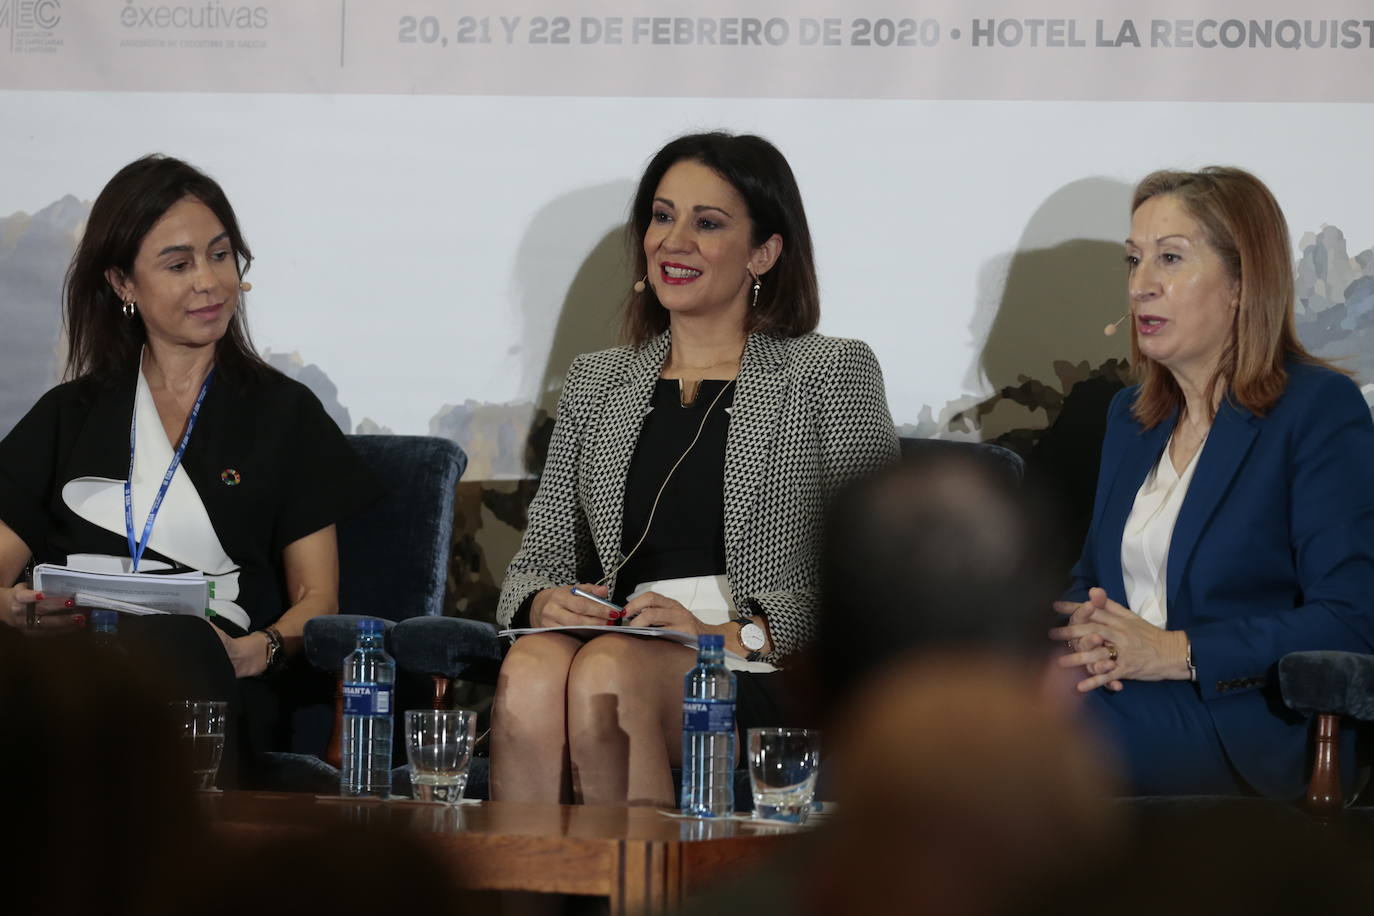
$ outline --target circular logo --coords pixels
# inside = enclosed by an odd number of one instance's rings
[[[229,468],[222,471],[220,476],[223,483],[227,486],[235,486],[241,483],[241,474],[235,469]]]
[[[53,29],[61,20],[61,5],[60,0],[37,0],[33,7],[34,20],[39,27],[45,29]]]

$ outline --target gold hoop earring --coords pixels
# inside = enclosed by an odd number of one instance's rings
[[[129,300],[123,303],[122,311],[125,318],[131,321],[135,316],[137,311],[136,308],[136,302],[132,300]]]

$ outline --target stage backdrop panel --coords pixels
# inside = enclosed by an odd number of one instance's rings
[[[461,610],[486,615],[523,524],[565,369],[575,353],[612,344],[628,284],[623,226],[636,179],[648,157],[671,136],[697,129],[760,133],[775,142],[794,164],[812,225],[823,289],[823,332],[869,340],[882,362],[894,417],[905,433],[1000,441],[1033,455],[1055,421],[1126,379],[1127,336],[1100,333],[1126,310],[1122,249],[1131,185],[1152,169],[1223,163],[1251,168],[1273,188],[1291,220],[1303,340],[1374,383],[1374,222],[1367,152],[1374,143],[1374,17],[1363,0],[1156,0],[1106,5],[1085,0],[960,3],[710,0],[686,6],[630,0],[567,3],[302,0],[186,3],[0,0],[0,432],[5,432],[62,372],[61,278],[94,196],[117,167],[152,150],[188,158],[224,184],[256,255],[246,306],[257,343],[273,364],[311,385],[346,431],[440,434],[460,442],[472,459],[460,500],[463,530],[450,591]]]

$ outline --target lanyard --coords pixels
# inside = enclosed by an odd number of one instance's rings
[[[128,476],[124,484],[124,497],[126,528],[128,547],[132,563],[132,571],[136,573],[142,556],[147,546],[158,512],[176,471],[180,464],[214,373],[212,368],[203,383],[188,419],[186,429],[165,474],[162,482],[148,513],[141,540],[135,541],[132,502],[132,479],[134,472],[137,412],[136,404],[131,420],[130,435],[130,459]]]

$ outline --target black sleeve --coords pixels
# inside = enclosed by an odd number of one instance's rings
[[[289,449],[286,493],[276,517],[273,541],[274,550],[279,552],[293,542],[353,515],[370,505],[382,495],[382,485],[364,464],[315,396],[302,387],[292,443]]]
[[[36,552],[47,541],[52,523],[46,506],[53,492],[58,459],[59,423],[59,393],[55,388],[43,396],[0,442],[0,519],[18,535],[31,550]]]

